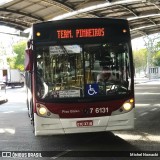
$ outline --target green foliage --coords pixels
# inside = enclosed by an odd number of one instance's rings
[[[14,45],[13,46],[13,50],[16,54],[16,56],[12,58],[8,58],[7,60],[8,64],[9,62],[10,68],[20,69],[18,70],[24,71],[24,54],[26,46],[26,41],[22,41]]]
[[[155,45],[156,51],[159,51],[160,49],[160,42],[157,42],[156,47]]]
[[[133,50],[133,55],[135,67],[137,70],[144,70],[145,71],[146,70],[147,62],[147,49],[142,49],[134,51]]]
[[[160,35],[158,34],[156,34],[151,36],[147,36],[144,38],[145,44],[145,45],[148,51],[147,55],[148,57],[148,61],[147,59],[148,63],[148,67],[155,66],[159,65],[159,56],[157,52],[160,50],[160,43],[159,38],[160,40]]]
[[[160,66],[160,51],[159,51],[155,53],[153,57],[153,62],[154,66]]]
[[[153,65],[156,66],[160,66],[160,41],[158,41],[155,46],[156,51],[154,55],[153,56]]]
[[[11,69],[14,69],[15,60],[15,56],[14,58],[12,57],[13,58],[8,57],[7,60],[8,63]]]

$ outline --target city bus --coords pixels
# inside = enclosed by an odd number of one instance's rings
[[[85,18],[83,19],[70,19],[44,22],[35,24],[33,24],[31,37],[28,42],[25,54],[25,63],[28,113],[34,128],[35,136],[44,135],[69,134],[75,133],[98,132],[133,129],[134,127],[134,110],[135,106],[134,97],[134,72],[130,32],[128,22],[127,20],[119,19],[97,18]]]

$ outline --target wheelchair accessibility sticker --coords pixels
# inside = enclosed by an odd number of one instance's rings
[[[98,84],[87,84],[86,87],[86,91],[88,96],[93,96],[97,94],[98,92]]]

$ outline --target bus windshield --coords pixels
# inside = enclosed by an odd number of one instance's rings
[[[129,43],[115,43],[88,44],[82,45],[71,45],[41,46],[36,45],[36,56],[37,62],[36,69],[37,73],[36,80],[36,91],[38,99],[45,99],[50,100],[55,99],[74,98],[91,97],[95,98],[101,97],[129,94],[131,91],[131,78],[129,56]]]

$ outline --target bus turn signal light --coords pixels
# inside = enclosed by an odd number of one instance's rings
[[[133,103],[134,101],[133,97],[132,99],[129,100],[130,103]]]
[[[123,33],[126,33],[128,31],[125,29],[123,29]]]
[[[37,37],[40,37],[41,35],[40,31],[39,33],[38,31],[36,34]]]

